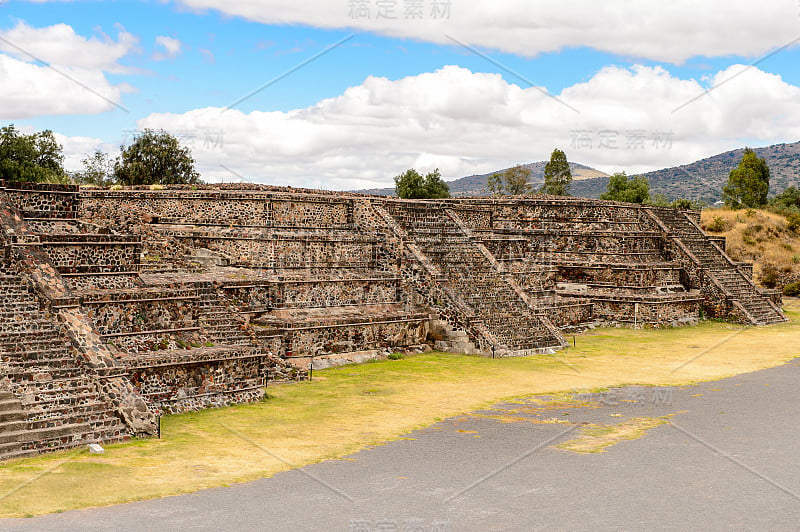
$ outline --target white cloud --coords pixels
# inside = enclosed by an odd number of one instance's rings
[[[688,162],[754,141],[765,143],[800,140],[800,88],[785,83],[779,76],[737,64],[717,74],[708,82],[715,85],[737,76],[682,109],[676,108],[701,94],[708,87],[696,81],[676,78],[660,67],[605,68],[585,82],[564,89],[556,101],[539,90],[506,83],[499,74],[473,73],[456,65],[394,81],[374,76],[336,97],[320,101],[315,106],[285,112],[241,111],[206,107],[181,114],[155,113],[139,121],[138,127],[162,128],[177,134],[190,146],[206,179],[232,178],[222,165],[257,182],[343,189],[391,184],[391,177],[412,166],[425,172],[439,166],[444,176],[453,178],[547,158],[555,146],[564,149],[570,159],[610,172],[620,170],[637,172]],[[574,145],[578,129],[589,133],[593,140],[592,148]],[[643,143],[628,146],[628,136],[639,129]],[[606,146],[598,145],[605,134]]]
[[[755,7],[751,0],[673,0],[666,2],[659,0],[572,0],[568,2],[554,2],[550,0],[507,0],[500,2],[453,0],[433,0],[422,2],[424,9],[413,17],[406,10],[407,3],[391,0],[381,4],[396,6],[393,19],[378,17],[378,2],[321,2],[310,0],[180,0],[193,9],[211,9],[267,24],[303,24],[323,28],[350,28],[395,37],[409,38],[442,44],[452,44],[446,34],[467,43],[527,56],[569,48],[585,46],[616,54],[679,63],[693,56],[759,55],[798,38],[798,9],[796,3],[788,1],[761,2]],[[369,6],[369,18],[356,16],[351,7],[358,4]],[[435,3],[440,6],[436,16],[432,12]]]
[[[110,84],[102,72],[71,67],[57,67],[51,68],[28,63],[0,54],[0,120],[13,120],[38,116],[92,114],[113,110],[115,103],[120,102],[120,88]]]
[[[8,30],[0,31],[0,50],[26,62],[40,60],[57,65],[117,73],[126,73],[129,69],[117,63],[121,58],[135,50],[138,42],[135,36],[118,27],[118,36],[116,41],[106,36],[101,40],[94,37],[88,39],[75,33],[72,27],[64,23],[40,28],[34,28],[21,21],[15,27]]]
[[[166,36],[157,36],[155,39],[156,44],[165,50],[157,52],[153,55],[153,59],[157,61],[168,59],[173,59],[181,53],[182,44],[180,40]]]
[[[120,27],[116,42],[109,37],[88,39],[75,33],[71,27],[63,23],[36,29],[20,21],[14,28],[0,32],[0,96],[0,120],[12,120],[37,116],[91,114],[106,112],[119,106],[121,92],[133,92],[135,88],[126,83],[112,85],[106,77],[106,73],[129,73],[133,70],[118,63],[120,59],[135,50],[137,39]]]
[[[117,147],[104,142],[100,139],[80,136],[66,136],[59,133],[54,133],[56,140],[63,147],[64,161],[64,168],[69,171],[77,171],[83,169],[82,160],[93,153],[98,149],[109,154],[112,159],[118,155],[119,151]]]

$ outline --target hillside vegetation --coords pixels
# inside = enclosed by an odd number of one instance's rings
[[[754,262],[754,277],[757,283],[764,287],[784,289],[787,285],[800,281],[800,229],[796,220],[789,220],[785,216],[764,210],[745,209],[741,210],[707,209],[702,212],[701,226],[710,235],[726,237],[727,252],[733,260]]]
[[[731,170],[735,168],[741,160],[744,149],[741,148],[696,161],[689,164],[654,171],[641,174],[649,181],[651,194],[665,194],[669,199],[684,198],[711,204],[721,199],[722,189],[728,178]],[[757,156],[765,159],[770,169],[770,186],[773,193],[781,191],[792,185],[800,186],[800,142],[778,144],[754,149]],[[596,198],[606,191],[608,177],[595,178],[573,183],[572,192],[574,196]]]

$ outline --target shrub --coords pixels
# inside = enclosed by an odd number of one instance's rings
[[[780,279],[780,272],[776,266],[769,263],[763,265],[761,273],[761,284],[766,287],[771,289],[776,287]]]
[[[799,281],[788,284],[784,287],[783,294],[790,297],[796,297],[800,296],[800,281]]]
[[[716,233],[720,233],[726,231],[728,228],[728,222],[720,216],[714,216],[710,224],[708,224],[707,229],[708,231]]]
[[[800,229],[800,214],[790,213],[787,217],[787,229],[793,232],[798,232]]]
[[[391,360],[399,360],[404,358],[404,356],[400,353],[392,353],[388,355],[388,359]]]

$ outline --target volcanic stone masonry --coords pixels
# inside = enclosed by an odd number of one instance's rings
[[[752,283],[750,265],[732,262],[724,251],[724,241],[707,237],[698,227],[698,213],[584,199],[541,196],[415,201],[342,193],[247,185],[213,185],[115,190],[21,183],[0,183],[0,237],[3,251],[0,282],[0,459],[157,433],[159,415],[261,399],[268,380],[306,379],[309,370],[382,358],[394,351],[430,349],[498,357],[552,353],[566,345],[563,333],[603,324],[660,327],[696,323],[702,314],[755,325],[785,321],[778,292],[761,290]]]

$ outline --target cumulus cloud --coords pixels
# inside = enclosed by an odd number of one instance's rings
[[[28,63],[0,54],[0,85],[4,88],[0,92],[0,120],[13,120],[38,116],[58,115],[94,114],[112,110],[120,99],[121,88],[109,83],[101,71],[64,67],[51,68]]]
[[[95,37],[87,38],[76,34],[71,26],[63,23],[41,28],[34,28],[21,21],[15,27],[0,32],[0,50],[24,61],[38,60],[57,65],[117,73],[125,73],[129,69],[117,63],[120,59],[134,50],[138,42],[137,38],[119,26],[117,41],[105,35],[102,40]]]
[[[136,90],[128,84],[112,85],[106,77],[106,73],[129,73],[133,71],[118,62],[121,58],[135,50],[138,40],[119,26],[117,41],[110,38],[86,38],[75,33],[69,25],[60,24],[36,29],[20,21],[14,28],[0,32],[0,87],[0,120],[12,120],[37,116],[75,114],[93,114],[108,111],[119,105],[121,93]]]
[[[687,162],[750,142],[769,143],[800,139],[800,89],[783,81],[779,76],[736,64],[705,82],[674,77],[661,67],[605,67],[587,81],[566,88],[553,99],[540,88],[521,88],[496,74],[478,73],[456,66],[395,80],[374,76],[338,95],[306,108],[283,112],[254,111],[249,113],[218,108],[197,109],[182,114],[156,113],[140,120],[137,127],[162,128],[176,134],[191,147],[206,180],[233,179],[230,171],[258,182],[343,189],[391,185],[391,177],[412,166],[425,171],[438,167],[449,179],[547,158],[554,147],[564,148],[570,159],[610,172],[620,170],[643,171]],[[704,91],[714,85],[720,86],[704,95]]]
[[[621,55],[678,63],[694,56],[759,55],[798,37],[797,6],[792,2],[761,2],[755,11],[751,0],[673,0],[667,3],[660,0],[572,0],[568,2],[553,2],[549,0],[506,0],[502,2],[434,0],[408,2],[367,0],[355,2],[322,2],[308,0],[181,0],[183,4],[196,9],[208,9],[268,24],[303,24],[323,28],[352,28],[388,36],[410,38],[437,43],[452,44],[447,34],[467,43],[527,56],[569,48],[585,46]],[[408,9],[412,5],[422,5],[420,10]]]
[[[182,44],[180,40],[166,36],[158,36],[154,39],[157,45],[163,48],[163,51],[158,51],[153,55],[153,59],[157,61],[168,59],[173,59],[181,53]]]
[[[113,160],[118,154],[119,148],[100,139],[80,136],[68,136],[58,133],[54,133],[56,140],[63,148],[64,160],[64,168],[68,171],[78,171],[83,169],[82,160],[88,156],[91,156],[95,150],[100,150],[109,154]]]

